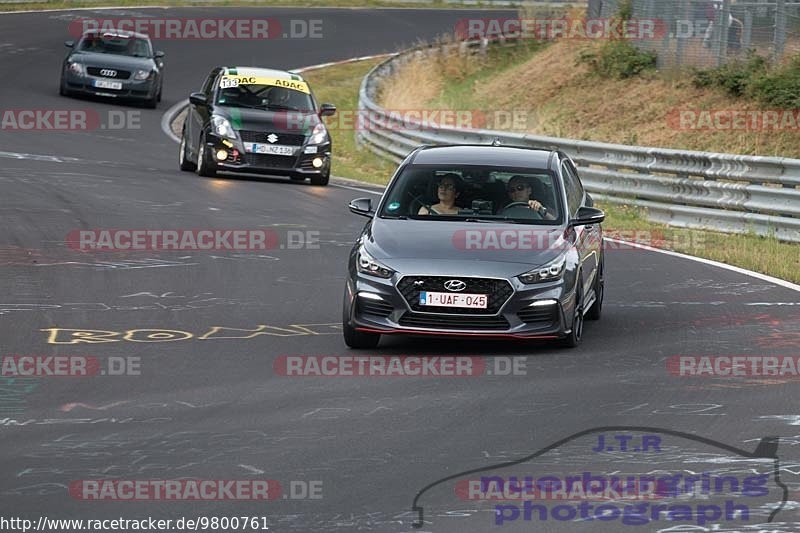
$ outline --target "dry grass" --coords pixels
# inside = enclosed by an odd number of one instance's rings
[[[437,61],[432,59],[427,59],[405,63],[400,67],[392,78],[392,83],[383,85],[377,100],[384,108],[392,110],[399,110],[422,109],[441,92],[444,85],[444,75],[438,71]]]

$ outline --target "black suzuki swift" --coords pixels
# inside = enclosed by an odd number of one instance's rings
[[[318,104],[306,81],[298,74],[270,69],[217,67],[211,71],[200,91],[190,94],[190,105],[183,128],[179,156],[180,170],[195,170],[201,176],[214,176],[218,171],[284,175],[301,182],[308,177],[313,185],[328,185],[331,161],[331,139],[321,117],[333,115],[337,109],[331,104]]]

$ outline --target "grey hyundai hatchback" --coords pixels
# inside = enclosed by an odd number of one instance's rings
[[[581,340],[584,318],[599,320],[604,292],[603,212],[593,207],[592,197],[584,190],[573,162],[562,152],[503,146],[455,145],[417,148],[400,165],[375,208],[370,198],[354,199],[348,207],[352,212],[369,218],[351,252],[343,306],[343,331],[345,343],[352,348],[376,348],[382,335],[394,334],[529,339],[560,339],[565,346],[577,346]]]

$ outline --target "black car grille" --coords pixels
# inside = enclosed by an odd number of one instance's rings
[[[497,279],[454,277],[407,276],[398,283],[397,287],[413,311],[432,313],[456,313],[460,315],[496,314],[512,294],[513,290],[511,286],[506,280]],[[488,295],[487,309],[468,309],[445,307],[424,306],[420,305],[419,300],[420,291],[443,292],[448,292],[444,287],[445,282],[454,279],[458,279],[466,283],[466,287],[461,293],[484,294]]]
[[[358,302],[357,310],[359,315],[370,315],[385,318],[390,316],[394,309],[393,306],[385,302],[367,300],[360,298]]]
[[[296,157],[290,156],[283,156],[263,154],[257,154],[247,153],[245,156],[245,162],[250,165],[257,167],[267,168],[286,169],[293,168],[296,161]]]
[[[295,146],[302,146],[305,140],[305,135],[275,132],[260,132],[244,130],[240,130],[239,133],[243,142],[251,142],[267,144],[271,144]],[[273,133],[278,138],[273,144],[266,138]]]
[[[517,313],[520,320],[526,323],[530,323],[549,324],[555,322],[557,319],[557,306],[553,305],[542,307],[529,307]]]
[[[434,315],[423,315],[407,312],[401,318],[399,322],[400,326],[439,329],[480,330],[505,330],[509,329],[509,322],[502,316],[492,316]]]
[[[89,75],[107,78],[111,79],[126,80],[131,77],[131,72],[124,70],[120,70],[108,67],[87,67],[87,71]],[[104,70],[110,70],[116,72],[116,76],[106,76],[100,72]]]

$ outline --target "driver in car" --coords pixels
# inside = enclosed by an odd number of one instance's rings
[[[288,106],[290,95],[289,90],[282,87],[274,87],[268,91],[268,101],[269,105],[274,106],[279,106],[284,107]]]
[[[540,214],[543,219],[552,220],[556,220],[556,214],[547,208],[541,201],[531,198],[533,188],[530,181],[524,176],[516,175],[511,177],[507,185],[507,189],[511,202],[506,206],[506,210],[510,207],[523,207],[522,205],[512,205],[515,204],[527,204],[528,208],[534,210]]]

